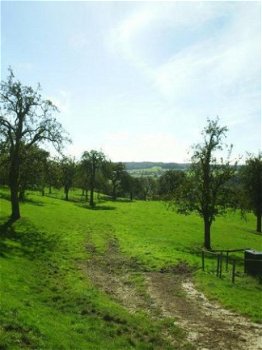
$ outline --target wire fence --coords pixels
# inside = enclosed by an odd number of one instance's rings
[[[225,277],[226,278],[230,278],[232,283],[235,283],[236,277],[240,277],[244,276],[248,272],[253,272],[251,271],[247,271],[248,264],[256,264],[256,268],[258,272],[257,276],[262,280],[262,260],[253,258],[251,259],[243,257],[243,253],[250,248],[240,248],[242,249],[222,250],[216,250],[210,251],[206,250],[202,250],[201,258],[202,262],[202,270],[208,273],[213,273],[219,278]],[[238,253],[242,253],[241,255]]]

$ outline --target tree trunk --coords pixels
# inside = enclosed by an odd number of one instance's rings
[[[52,186],[50,184],[49,189],[49,194],[52,194]]]
[[[91,207],[94,207],[94,191],[93,187],[91,187],[90,192],[90,202],[89,203]]]
[[[11,185],[10,187],[11,193],[11,219],[15,221],[19,219],[21,217],[20,215],[20,211],[18,195],[18,189]]]
[[[261,213],[256,215],[257,220],[256,231],[260,233],[261,233],[261,221],[262,217]]]
[[[95,168],[93,168],[93,170],[91,174],[90,190],[90,201],[89,203],[91,207],[94,207],[94,195],[95,179]]]
[[[211,246],[210,231],[211,224],[208,218],[204,218],[204,246],[206,249],[211,250]]]
[[[42,196],[45,196],[45,188],[43,187],[41,192]]]
[[[117,186],[113,185],[112,198],[115,202],[116,199],[116,187]]]
[[[64,193],[65,191],[65,200],[68,201],[68,195],[69,189],[67,188],[66,187]]]
[[[134,200],[133,199],[133,194],[134,193],[130,192],[130,201]]]
[[[86,188],[85,193],[85,200],[87,203],[88,199],[88,190]]]

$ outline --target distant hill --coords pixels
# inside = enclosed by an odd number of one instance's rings
[[[150,162],[144,161],[146,162],[126,162],[124,163],[128,171],[133,170],[142,170],[154,168],[159,168],[163,170],[186,170],[189,166],[191,164],[187,163],[174,163],[154,162]]]

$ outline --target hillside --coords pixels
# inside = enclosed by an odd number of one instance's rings
[[[165,171],[170,170],[184,171],[188,168],[190,164],[188,163],[172,163],[152,162],[126,162],[124,163],[128,172],[133,176],[138,177],[145,176],[149,176],[158,177],[164,174]]]
[[[184,170],[188,168],[189,164],[190,163],[172,163],[154,162],[150,162],[144,161],[146,162],[124,162],[125,165],[127,170],[140,170],[154,168],[159,168],[165,170]]]
[[[22,218],[11,226],[7,221],[10,207],[8,190],[1,190],[1,300],[0,329],[1,333],[0,348],[5,349],[165,349],[195,349],[199,344],[206,348],[208,341],[215,349],[218,342],[223,348],[252,349],[246,345],[251,344],[253,350],[257,349],[259,326],[250,321],[262,322],[260,298],[262,287],[256,280],[241,274],[241,255],[237,268],[239,272],[235,284],[231,284],[231,270],[223,273],[222,280],[215,276],[216,261],[211,259],[206,262],[207,272],[201,272],[202,221],[196,216],[181,216],[170,210],[161,202],[125,202],[100,201],[93,211],[81,200],[81,191],[70,192],[70,202],[62,201],[63,193],[53,193],[51,197],[43,197],[36,193],[28,193],[26,202],[21,206]],[[212,235],[213,245],[215,249],[243,247],[260,248],[262,238],[253,232],[255,220],[251,214],[246,221],[241,221],[239,214],[231,213],[225,218],[218,218],[214,225]],[[212,307],[218,313],[207,317],[207,309],[203,297],[195,288],[205,292],[206,296],[220,304]],[[219,318],[224,307],[248,318],[229,316],[230,326]],[[199,332],[201,322],[203,333]],[[233,327],[235,336],[230,332]]]

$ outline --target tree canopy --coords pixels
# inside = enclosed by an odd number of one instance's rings
[[[34,145],[46,142],[52,143],[57,150],[61,151],[64,141],[69,141],[67,135],[59,122],[52,115],[59,111],[51,101],[42,98],[40,85],[35,89],[29,86],[23,85],[19,80],[15,80],[14,73],[10,67],[7,81],[1,81],[0,104],[0,140],[8,152],[10,161],[9,174],[9,182],[11,193],[11,200],[12,210],[11,217],[14,221],[20,218],[20,211],[18,198],[19,180],[22,159],[21,155],[22,149],[25,152]]]
[[[243,185],[244,193],[242,204],[242,208],[248,210],[252,210],[257,220],[256,231],[261,233],[262,204],[262,151],[257,156],[253,155],[250,155],[246,162],[246,163],[242,170],[241,175],[241,181]]]
[[[236,169],[236,164],[231,165],[229,159],[231,152],[232,146],[228,147],[224,144],[224,139],[228,130],[227,127],[219,125],[219,119],[209,120],[207,125],[202,132],[203,142],[194,146],[193,151],[192,162],[188,173],[180,187],[180,191],[177,192],[177,197],[179,208],[179,212],[186,214],[195,211],[203,218],[204,224],[204,247],[211,250],[211,237],[210,232],[211,226],[217,215],[224,213],[230,201],[230,190],[227,186],[230,179],[234,176]],[[228,150],[228,155],[225,161],[221,158],[217,159],[216,151]]]

